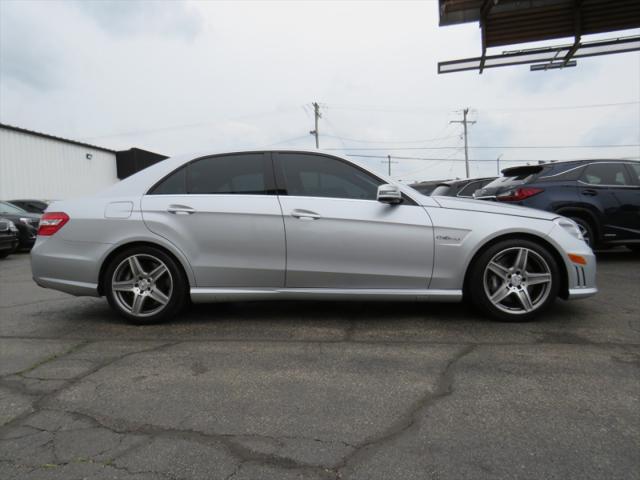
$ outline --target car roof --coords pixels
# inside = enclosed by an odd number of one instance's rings
[[[336,151],[328,151],[320,149],[288,148],[250,148],[252,149],[225,150],[209,151],[177,155],[160,161],[128,177],[96,194],[98,196],[126,196],[148,190],[163,177],[178,168],[192,161],[213,156],[273,152],[283,152],[317,154],[338,158],[354,165],[390,183],[397,183],[384,175],[375,171],[369,166]],[[406,188],[411,189],[407,184]]]
[[[503,175],[507,173],[512,175],[517,173],[519,171],[525,171],[528,169],[537,169],[540,171],[547,168],[551,168],[558,165],[578,165],[589,163],[607,163],[611,162],[622,163],[638,163],[639,160],[614,158],[601,158],[599,159],[575,159],[551,161],[541,161],[543,162],[527,165],[520,165],[506,168],[500,171]]]

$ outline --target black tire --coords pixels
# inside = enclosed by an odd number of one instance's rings
[[[104,273],[103,280],[104,291],[109,304],[115,311],[130,323],[138,325],[144,325],[164,322],[172,319],[180,312],[187,303],[189,282],[181,266],[172,256],[157,248],[149,246],[135,246],[121,252],[112,258]],[[142,267],[140,281],[131,273],[130,278],[120,279],[116,275],[123,275],[130,262],[130,258],[135,256]],[[139,305],[151,304],[151,308],[147,311],[141,310],[139,315],[133,314],[133,309],[128,310],[128,302],[133,307],[136,303],[132,300],[136,297],[147,296]],[[114,282],[118,278],[118,286],[132,281],[137,293],[126,291],[115,292],[114,287]],[[166,271],[156,280],[151,282],[150,278],[154,265],[164,264]],[[157,285],[159,290],[162,283],[163,304],[155,300],[151,292]],[[146,280],[145,287],[142,287],[142,280]],[[170,284],[170,288],[165,287]]]
[[[4,259],[5,258],[12,253],[11,249],[10,251],[0,252],[0,259]]]
[[[533,241],[524,239],[507,239],[489,246],[478,255],[471,266],[465,287],[465,294],[480,311],[499,321],[512,322],[524,322],[533,320],[552,305],[558,294],[561,278],[559,268],[553,255],[543,246]],[[530,264],[521,271],[515,268],[508,259],[517,257],[519,249],[527,251],[527,258]],[[504,277],[500,277],[489,267],[489,263],[502,265],[505,261]],[[499,291],[507,293],[502,301],[496,305],[489,296],[493,293],[497,300]],[[550,278],[544,284],[528,285],[529,281],[533,282],[534,274],[540,281],[542,276]],[[525,310],[523,296],[529,299],[531,310]],[[495,291],[491,292],[490,287],[495,284]],[[526,289],[526,294],[521,291]]]
[[[626,247],[635,253],[640,253],[640,244],[627,244]]]
[[[569,216],[570,219],[577,223],[582,233],[586,243],[592,248],[596,247],[598,243],[595,232],[596,231],[592,224],[588,221],[580,217],[575,217]]]

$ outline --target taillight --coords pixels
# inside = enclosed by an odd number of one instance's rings
[[[62,212],[47,212],[41,217],[39,225],[38,234],[40,236],[49,236],[53,235],[65,225],[69,221],[69,217],[66,213]]]
[[[499,201],[520,201],[535,195],[544,191],[545,190],[540,188],[526,187],[522,187],[514,190],[510,190],[501,194],[497,194],[496,199]]]

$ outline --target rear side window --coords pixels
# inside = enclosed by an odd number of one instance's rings
[[[620,185],[627,185],[629,184],[624,165],[619,163],[594,163],[586,167],[581,178],[582,182],[592,185],[607,185],[611,186]]]
[[[186,167],[182,167],[171,174],[154,187],[149,193],[159,195],[175,195],[186,194]]]
[[[170,174],[149,193],[154,194],[227,194],[266,195],[274,193],[274,184],[270,156],[260,153],[252,153],[210,157],[194,161]]]
[[[340,160],[328,156],[299,153],[279,153],[279,161],[283,173],[288,195],[299,196],[377,200],[377,187],[382,184],[380,180],[359,169]]]

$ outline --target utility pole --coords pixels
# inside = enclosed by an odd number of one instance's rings
[[[316,148],[319,149],[319,139],[318,122],[319,118],[322,118],[319,105],[317,102],[313,102],[314,109],[315,125],[315,129],[309,132],[310,134],[315,136],[315,138]]]
[[[500,159],[502,158],[503,154],[500,154],[497,158],[497,175],[500,176]]]
[[[469,108],[465,108],[463,111],[463,120],[457,120],[448,122],[451,123],[459,123],[463,124],[464,128],[464,133],[465,155],[465,160],[466,176],[468,179],[470,175],[469,168],[468,145],[468,137],[467,124],[476,124],[476,121],[468,121],[467,119]]]
[[[400,163],[396,161],[392,161],[391,156],[392,155],[387,155],[387,160],[382,160],[382,163],[387,163],[388,165],[388,175],[390,178],[391,174],[391,164],[393,163],[395,164]]]

